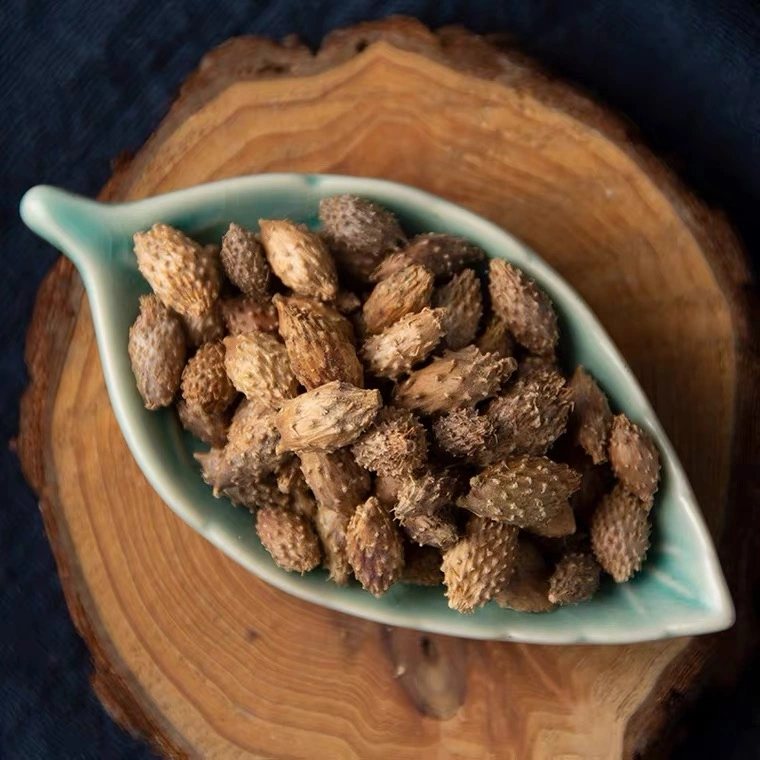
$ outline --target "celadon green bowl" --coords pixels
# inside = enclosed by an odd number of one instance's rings
[[[712,632],[728,628],[734,620],[733,606],[711,540],[680,462],[637,381],[601,325],[575,291],[532,251],[499,227],[454,204],[411,187],[376,179],[325,175],[273,174],[230,179],[127,204],[103,205],[45,185],[30,189],[21,202],[21,217],[30,228],[66,254],[79,269],[89,298],[103,369],[113,409],[131,451],[149,482],[166,504],[210,542],[266,582],[310,602],[381,623],[470,638],[549,643],[622,643]],[[438,231],[463,236],[484,249],[489,256],[506,258],[534,278],[550,294],[559,315],[567,367],[584,364],[608,394],[614,410],[624,412],[653,436],[662,455],[662,481],[653,510],[652,546],[643,569],[632,581],[618,586],[607,578],[598,594],[589,602],[543,614],[518,613],[490,604],[468,616],[449,609],[442,589],[396,584],[384,597],[376,599],[355,584],[341,588],[329,582],[323,570],[300,576],[279,570],[259,542],[250,512],[213,497],[191,454],[203,446],[183,432],[172,410],[146,411],[136,388],[127,352],[128,331],[138,312],[138,296],[149,288],[137,270],[131,235],[160,221],[178,227],[202,242],[218,241],[231,221],[256,229],[258,218],[288,218],[316,226],[319,199],[344,192],[374,199],[395,211],[409,232]]]

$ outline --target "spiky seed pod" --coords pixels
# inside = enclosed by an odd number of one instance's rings
[[[285,455],[275,471],[275,476],[278,488],[282,494],[291,494],[297,490],[308,490],[308,486],[302,472],[299,459],[292,455]]]
[[[401,477],[378,475],[375,479],[375,483],[374,494],[383,505],[389,509],[393,509],[398,499],[398,494],[404,481]]]
[[[591,541],[594,555],[604,570],[611,575],[616,582],[621,583],[632,577],[641,567],[649,546],[650,526],[647,510],[643,502],[634,495],[625,490],[622,484],[618,484],[608,495],[603,498],[593,515],[591,523]]]
[[[517,366],[513,359],[501,359],[492,354],[483,354],[473,345],[455,352],[448,352],[441,358],[436,358],[427,366],[415,371],[396,388],[395,401],[400,406],[419,410],[427,414],[450,411],[454,409],[473,406],[484,399],[497,393],[502,382],[507,379]]]
[[[353,341],[353,329],[349,321],[335,310],[314,300],[300,297],[284,297],[278,294],[273,300],[279,316],[279,333],[283,338],[293,372],[301,384],[311,390],[334,380],[346,382],[358,387],[364,387],[363,370],[356,353]]]
[[[475,339],[483,312],[483,306],[480,281],[473,269],[466,269],[453,277],[449,283],[441,286],[435,291],[433,302],[435,306],[445,309],[444,325],[445,333],[445,345],[452,350],[458,350],[472,343]]]
[[[588,372],[578,365],[569,382],[569,387],[573,394],[574,409],[572,415],[573,429],[575,440],[589,455],[595,464],[599,464],[607,460],[607,446],[612,420],[612,416],[606,396]]]
[[[442,556],[440,549],[432,546],[422,546],[409,541],[405,546],[405,562],[402,574],[401,581],[413,585],[436,587],[443,584],[443,574],[441,570]]]
[[[347,584],[351,574],[351,566],[348,560],[346,536],[351,515],[345,512],[333,510],[320,503],[317,508],[315,520],[316,529],[322,544],[324,556],[324,566],[329,572],[329,578],[338,585],[343,586]]]
[[[492,315],[481,336],[477,339],[476,344],[479,349],[484,353],[493,353],[503,358],[514,357],[516,350],[516,344],[505,322],[501,318],[496,315]]]
[[[556,566],[550,578],[548,598],[553,604],[562,605],[572,605],[591,599],[598,589],[600,582],[600,566],[590,553],[568,553],[562,557]]]
[[[395,516],[400,520],[419,515],[430,515],[448,506],[452,506],[462,489],[462,485],[459,479],[453,471],[428,469],[414,475],[408,474],[402,478],[402,482],[397,494],[396,502],[394,509]]]
[[[283,402],[296,396],[298,389],[298,382],[291,368],[286,348],[271,334],[260,332],[252,332],[235,336],[227,336],[223,342],[226,350],[225,367],[228,375],[235,388],[250,398],[255,398],[275,409],[280,407]]]
[[[337,311],[345,315],[350,315],[361,309],[362,305],[362,301],[356,293],[346,290],[340,290],[337,295],[334,304]]]
[[[440,449],[452,456],[459,457],[469,457],[479,452],[493,448],[496,442],[495,428],[491,420],[487,416],[480,414],[475,408],[464,408],[455,410],[443,415],[433,422],[432,428],[436,442]]]
[[[468,521],[465,536],[443,554],[442,567],[449,607],[463,613],[468,613],[483,605],[505,586],[515,568],[518,531],[516,527],[473,515]]]
[[[220,306],[225,326],[229,334],[233,336],[259,331],[273,333],[278,331],[278,322],[277,313],[274,305],[268,302],[259,302],[243,296],[236,296],[221,299]]]
[[[285,402],[277,415],[277,425],[281,433],[281,451],[334,451],[353,442],[371,424],[382,405],[382,398],[378,390],[362,390],[348,384],[334,381]]]
[[[412,472],[423,465],[427,458],[427,439],[425,429],[413,413],[407,410],[396,407],[384,407],[377,416],[373,424],[352,446],[352,451],[357,462],[365,469],[382,475],[399,476]]]
[[[290,507],[295,513],[301,515],[311,521],[315,521],[318,507],[316,500],[311,492],[308,488],[296,487],[294,491],[290,494]]]
[[[459,537],[459,532],[452,513],[450,509],[443,509],[433,514],[423,514],[410,516],[400,521],[402,527],[413,542],[420,545],[426,545],[436,547],[442,550],[446,550],[455,544]]]
[[[433,292],[433,275],[422,266],[414,265],[405,268],[376,285],[363,305],[362,313],[367,334],[378,334],[408,314],[415,313],[430,305]]]
[[[268,294],[271,272],[261,244],[254,233],[232,222],[223,237],[220,258],[221,264],[228,278],[239,290],[252,299],[259,300],[266,298]]]
[[[439,280],[447,279],[463,269],[484,259],[483,251],[464,239],[443,233],[427,233],[416,236],[403,251],[389,256],[383,260],[372,274],[371,280],[378,282],[391,276],[401,269],[412,264],[418,264],[426,267]]]
[[[177,403],[177,412],[181,425],[194,436],[213,447],[218,448],[224,447],[227,437],[227,431],[231,416],[228,409],[223,412],[207,412],[197,406],[190,406],[182,398]]]
[[[225,368],[225,348],[221,342],[204,344],[187,363],[182,375],[181,385],[183,398],[189,406],[197,407],[206,412],[222,412],[231,404],[236,395],[236,390],[228,378]]]
[[[575,533],[577,528],[575,514],[570,504],[567,503],[562,505],[556,514],[547,522],[531,526],[528,530],[535,535],[548,538],[559,538],[569,536]]]
[[[544,376],[548,373],[562,374],[558,364],[556,356],[552,355],[541,356],[529,354],[525,356],[519,361],[518,368],[513,379],[526,381]]]
[[[367,281],[371,273],[387,253],[398,249],[406,244],[406,238],[394,214],[383,206],[367,199],[351,195],[339,195],[320,200],[319,216],[322,223],[322,233],[341,268],[351,277],[361,281]]]
[[[517,549],[514,573],[502,589],[495,594],[494,599],[499,606],[521,612],[537,613],[550,611],[555,606],[548,600],[550,570],[543,556],[533,543],[520,536]]]
[[[216,258],[197,243],[180,231],[165,224],[155,224],[149,231],[135,233],[133,240],[138,268],[160,300],[167,306],[186,316],[201,316],[209,311],[219,295],[220,279]]]
[[[334,262],[322,239],[303,225],[286,220],[259,220],[261,240],[271,269],[284,284],[300,295],[328,301],[337,297],[338,287],[337,275]]]
[[[320,506],[346,514],[350,516],[358,504],[367,499],[371,489],[371,480],[368,472],[359,466],[348,449],[341,449],[332,453],[320,452],[301,452],[299,456],[302,470],[306,482],[313,492]]]
[[[570,497],[580,486],[580,476],[566,464],[554,462],[545,457],[518,456],[489,466],[470,480],[470,492],[456,502],[459,506],[481,516],[514,524],[524,528],[545,525],[566,505]]]
[[[180,318],[162,304],[156,295],[140,296],[140,313],[129,330],[128,351],[137,387],[146,408],[153,410],[171,404],[180,385],[186,354],[185,338]]]
[[[410,371],[417,364],[425,360],[438,344],[444,334],[443,323],[445,315],[443,309],[431,309],[425,308],[421,312],[404,316],[381,333],[370,337],[364,344],[361,351],[361,357],[370,372],[378,377],[385,377],[395,380],[401,375]]]
[[[660,459],[658,450],[650,436],[622,413],[613,418],[609,444],[609,459],[614,473],[630,492],[638,496],[648,509],[651,505],[659,484]]]
[[[530,377],[517,380],[504,394],[490,402],[485,413],[494,426],[497,442],[496,446],[482,452],[481,460],[485,463],[499,460],[506,456],[521,454],[544,455],[560,435],[565,431],[572,406],[572,392],[565,386],[565,380],[558,372],[544,371]]]
[[[289,572],[298,572],[302,574],[316,568],[321,563],[321,554],[319,540],[309,521],[302,516],[288,510],[265,507],[256,512],[256,530],[263,546],[270,554],[279,567]]]
[[[510,331],[517,341],[531,352],[540,355],[553,354],[559,337],[556,315],[549,297],[537,286],[535,282],[518,269],[502,259],[491,259],[489,263],[489,288],[493,310],[505,321]]]
[[[225,334],[225,327],[219,300],[217,301],[206,314],[198,316],[183,316],[182,320],[189,348],[195,349],[206,343],[221,341]]]
[[[401,537],[388,512],[375,497],[371,497],[357,508],[349,523],[347,533],[347,555],[354,574],[364,588],[377,597],[383,595],[400,576],[403,568],[404,552]]]

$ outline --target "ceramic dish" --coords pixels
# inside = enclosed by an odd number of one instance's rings
[[[733,607],[711,540],[680,462],[638,383],[615,346],[583,300],[541,258],[503,230],[463,208],[416,189],[383,180],[325,175],[269,174],[226,180],[127,204],[104,205],[44,185],[30,190],[22,200],[21,213],[26,225],[65,253],[80,271],[89,299],[105,378],[114,412],[132,453],[152,487],[173,511],[222,551],[268,583],[307,601],[381,623],[464,637],[547,643],[621,643],[712,632],[730,627],[734,618]],[[653,436],[662,455],[662,479],[653,510],[652,546],[642,571],[630,582],[618,586],[607,578],[592,601],[544,614],[517,613],[491,604],[467,616],[449,609],[442,589],[397,584],[378,600],[354,584],[343,588],[327,582],[323,570],[300,576],[279,570],[259,542],[250,513],[213,497],[191,454],[204,446],[183,432],[172,410],[146,411],[136,388],[127,352],[128,329],[138,313],[138,296],[150,289],[137,270],[131,235],[160,221],[177,227],[202,242],[218,241],[231,220],[255,229],[259,218],[289,218],[315,226],[319,199],[344,192],[375,199],[397,213],[408,232],[437,231],[461,235],[483,248],[490,257],[504,257],[532,276],[551,297],[559,315],[566,366],[585,365],[609,396],[614,411],[624,412]]]

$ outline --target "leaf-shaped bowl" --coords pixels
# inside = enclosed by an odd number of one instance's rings
[[[47,186],[34,187],[22,198],[21,215],[28,226],[66,254],[78,268],[88,294],[105,378],[113,409],[131,451],[152,487],[172,510],[219,549],[270,584],[310,602],[381,623],[464,637],[544,643],[622,643],[712,632],[728,628],[735,618],[732,603],[709,535],[680,462],[637,381],[602,326],[576,292],[537,255],[505,231],[465,209],[418,189],[383,180],[329,175],[271,174],[230,179],[127,204],[101,204]],[[607,579],[592,601],[544,614],[517,613],[490,604],[468,616],[449,610],[442,589],[396,584],[384,598],[376,599],[355,584],[342,588],[328,582],[321,570],[300,577],[278,569],[257,539],[251,514],[211,495],[191,454],[202,445],[183,432],[173,411],[148,412],[143,406],[134,381],[127,352],[128,329],[138,313],[138,297],[149,289],[137,270],[131,235],[160,221],[178,227],[202,242],[218,241],[231,221],[256,229],[258,218],[290,218],[315,227],[320,198],[346,192],[374,199],[395,211],[409,232],[438,231],[463,236],[484,249],[489,257],[505,257],[530,275],[549,293],[559,314],[564,355],[569,367],[582,363],[592,372],[609,396],[613,410],[623,412],[649,432],[656,441],[662,456],[662,482],[654,504],[652,545],[643,569],[632,581],[618,586]]]

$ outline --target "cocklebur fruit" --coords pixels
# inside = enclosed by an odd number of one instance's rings
[[[436,307],[445,309],[444,322],[445,337],[444,341],[446,346],[452,350],[458,350],[472,343],[475,339],[483,312],[483,306],[480,281],[473,269],[465,269],[453,277],[450,282],[438,288],[435,292],[433,302]]]
[[[475,408],[463,408],[454,410],[443,415],[433,422],[432,428],[436,443],[441,450],[452,456],[459,457],[470,457],[477,453],[492,449],[496,442],[495,428],[491,420],[486,415],[480,414]]]
[[[367,334],[380,333],[408,314],[415,313],[430,305],[433,289],[433,275],[422,266],[414,265],[405,268],[377,284],[363,304],[362,314]]]
[[[477,338],[476,343],[477,347],[484,353],[493,353],[503,358],[514,357],[516,350],[516,344],[505,322],[498,315],[493,314],[487,324],[482,334]]]
[[[575,440],[588,454],[596,465],[607,460],[607,447],[612,421],[612,416],[606,396],[591,376],[579,365],[569,381],[569,387],[573,394],[572,426]]]
[[[182,395],[187,404],[193,407],[197,407],[206,412],[222,412],[231,404],[237,393],[225,370],[225,348],[221,342],[205,343],[190,359],[184,369],[181,382]]]
[[[342,586],[347,584],[352,572],[348,558],[346,537],[351,515],[343,511],[336,511],[320,503],[317,508],[315,520],[316,529],[322,544],[324,556],[324,565],[329,572],[329,579]]]
[[[319,505],[350,516],[358,505],[367,499],[371,489],[370,473],[358,465],[349,449],[340,449],[332,453],[317,451],[304,451],[299,454],[302,472],[308,485],[314,493]]]
[[[647,507],[651,507],[654,495],[658,488],[660,464],[659,452],[650,436],[622,413],[613,418],[609,442],[609,459],[614,473],[630,492],[638,496]]]
[[[197,406],[189,406],[184,399],[179,399],[177,403],[177,411],[181,425],[193,435],[213,447],[218,448],[224,447],[227,437],[227,431],[231,416],[228,409],[222,412],[207,412]]]
[[[550,611],[554,606],[549,600],[549,580],[551,572],[543,556],[533,543],[521,536],[518,541],[514,572],[506,584],[494,595],[494,599],[499,606],[521,612],[537,613]]]
[[[548,598],[553,604],[562,605],[571,605],[586,601],[593,597],[599,587],[601,567],[590,553],[574,553],[565,554],[557,564],[550,578]]]
[[[304,573],[316,568],[321,563],[321,554],[319,540],[309,521],[302,516],[288,510],[265,507],[258,510],[256,517],[256,530],[263,546],[270,554],[278,566],[286,571]]]
[[[223,237],[220,258],[221,264],[228,278],[244,295],[257,300],[265,299],[268,295],[271,272],[261,244],[254,233],[232,222]]]
[[[432,546],[445,551],[456,543],[459,537],[459,532],[451,510],[451,508],[439,510],[431,514],[420,514],[408,516],[399,522],[410,540],[417,544]]]
[[[402,521],[409,517],[420,515],[430,515],[446,507],[452,506],[462,489],[462,485],[454,470],[436,470],[428,468],[418,473],[408,473],[402,479],[394,508],[395,516]]]
[[[225,335],[225,326],[219,300],[205,314],[199,315],[181,316],[189,348],[195,349],[206,343],[220,341]]]
[[[226,329],[230,335],[234,336],[258,331],[276,333],[278,329],[278,319],[276,310],[272,302],[261,302],[242,296],[234,296],[220,299],[220,308]]]

